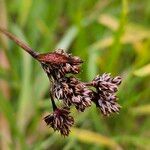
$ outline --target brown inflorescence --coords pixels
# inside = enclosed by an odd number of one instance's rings
[[[117,97],[115,93],[118,91],[118,87],[121,83],[121,79],[122,80],[120,76],[118,76],[114,78],[111,77],[110,74],[107,74],[105,73],[101,76],[98,75],[92,82],[92,85],[96,88],[96,92],[94,93],[94,97],[93,101],[96,105],[96,106],[100,108],[101,112],[105,115],[108,116],[113,112],[119,112],[119,111],[121,107],[117,102]]]
[[[71,76],[72,77],[66,77],[59,80],[55,82],[54,86],[53,91],[54,94],[57,99],[63,100],[64,104],[67,106],[69,106],[74,105],[78,111],[79,111],[83,112],[87,107],[91,106],[92,101],[91,100],[92,94],[93,94],[92,90],[91,90],[85,85],[76,78]]]
[[[81,64],[83,61],[78,57],[73,56],[70,54],[65,53],[62,49],[59,49],[54,52],[54,57],[59,57],[60,58],[55,58],[53,62],[49,62],[47,59],[50,58],[45,56],[46,54],[42,56],[44,57],[44,58],[40,60],[42,67],[49,77],[51,77],[55,80],[61,79],[62,78],[67,74],[71,73],[72,74],[78,74],[80,72],[80,68]],[[43,59],[46,58],[46,60],[46,61]],[[53,54],[49,53],[51,54],[47,54],[48,55]],[[51,55],[50,59],[52,57]]]
[[[121,83],[121,78],[122,77],[118,76],[114,78],[109,74],[104,73],[102,76],[99,75],[90,82],[86,83],[79,80],[74,76],[71,75],[80,73],[80,68],[82,61],[79,57],[75,57],[71,55],[66,53],[62,50],[58,50],[54,52],[56,57],[58,53],[60,58],[54,59],[55,61],[61,59],[65,59],[59,61],[63,63],[58,62],[52,63],[50,61],[42,59],[41,64],[44,70],[47,74],[49,78],[52,83],[52,91],[53,98],[57,99],[62,101],[63,105],[64,105],[69,108],[73,105],[78,111],[83,112],[86,108],[90,107],[93,102],[101,111],[103,115],[108,116],[113,112],[117,112],[118,113],[121,107],[117,102],[117,98],[116,93],[118,91],[118,87]],[[65,136],[69,134],[70,129],[69,129],[73,124],[73,118],[69,116],[68,118],[67,115],[69,113],[64,113],[64,111],[59,111],[62,110],[58,108],[53,106],[54,112],[50,115],[44,118],[45,122],[49,125],[55,130],[59,130],[61,134]],[[45,58],[48,59],[48,55],[47,57],[44,55]],[[65,126],[63,126],[64,123]]]
[[[45,117],[44,116],[44,120],[48,126],[52,127],[54,130],[55,131],[57,130],[58,131],[64,136],[68,136],[68,135],[70,131],[70,127],[74,124],[74,120],[72,116],[69,115],[70,113],[69,109],[66,107],[62,107],[64,108],[59,108],[55,109],[55,111],[51,114]]]
[[[83,112],[87,108],[92,105],[92,101],[100,109],[103,115],[108,116],[114,112],[118,113],[121,107],[117,102],[117,98],[116,93],[118,91],[118,87],[121,83],[122,80],[120,76],[114,77],[114,78],[109,74],[104,73],[102,76],[99,75],[90,82],[86,83],[79,80],[73,75],[79,73],[81,65],[84,62],[80,58],[67,53],[60,49],[50,53],[40,54],[35,51],[26,44],[3,28],[0,28],[0,32],[4,34],[22,48],[41,64],[42,67],[46,73],[51,83],[50,96],[52,104],[53,110],[52,114],[49,115],[44,118],[46,124],[53,128],[55,131],[59,131],[63,136],[68,136],[70,131],[70,127],[73,125],[74,121],[73,117],[69,115],[70,113],[70,107],[73,106],[79,111]],[[65,107],[61,108],[58,108],[55,103],[55,99],[60,99]]]

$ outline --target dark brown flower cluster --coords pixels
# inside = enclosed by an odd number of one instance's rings
[[[96,106],[100,107],[101,110],[103,114],[108,116],[109,115],[113,112],[119,112],[120,106],[117,102],[117,97],[115,93],[118,91],[118,87],[121,83],[121,78],[122,77],[118,76],[114,78],[111,77],[110,74],[107,74],[105,73],[101,76],[97,76],[92,82],[93,85],[96,89],[96,91],[94,95],[94,101],[96,105]]]
[[[76,78],[71,76],[72,77],[65,77],[61,79],[60,78],[57,82],[56,81],[54,85],[53,92],[54,94],[57,99],[63,100],[64,104],[69,107],[72,105],[73,105],[77,108],[76,109],[83,112],[87,107],[91,106],[92,101],[91,100],[91,99],[93,92],[85,85]]]
[[[80,65],[82,62],[82,60],[78,57],[74,57],[69,54],[65,53],[62,49],[59,49],[57,50],[53,53],[43,54],[39,55],[38,58],[40,61],[43,68],[49,77],[53,78],[53,80],[57,80],[62,78],[67,74],[71,73],[72,74],[78,74],[80,71]],[[49,62],[49,59],[52,59],[50,58],[55,56],[56,57],[55,59],[53,58],[54,61],[53,62]]]
[[[57,58],[61,63],[53,63],[40,59],[43,68],[47,74],[49,78],[52,83],[52,90],[51,92],[53,96],[51,99],[56,99],[61,100],[63,104],[64,105],[68,108],[72,107],[70,106],[75,106],[75,108],[79,111],[83,112],[86,108],[91,106],[92,102],[96,104],[96,106],[100,109],[103,114],[104,115],[108,116],[109,115],[113,112],[119,112],[120,106],[117,102],[117,98],[115,93],[116,93],[121,82],[121,78],[119,76],[114,78],[113,78],[108,74],[105,73],[101,76],[97,76],[93,81],[88,83],[82,82],[72,75],[80,72],[80,66],[82,62],[80,58],[72,56],[73,55],[68,54],[61,50],[56,50],[58,51],[54,51],[55,55],[61,55],[60,60]],[[54,130],[58,130],[64,136],[69,134],[70,129],[69,129],[73,124],[73,120],[71,116],[69,116],[68,117],[69,111],[65,109],[64,107],[62,112],[61,109],[57,108],[53,100],[53,104],[54,112],[46,117],[44,119],[47,124],[51,126]],[[63,124],[66,126],[62,128]],[[63,113],[65,112],[63,111],[68,112],[68,113]],[[48,59],[49,59],[47,55],[46,57]]]
[[[120,106],[117,102],[117,98],[116,93],[118,91],[118,87],[121,83],[121,77],[118,76],[113,78],[108,74],[104,73],[102,76],[98,76],[91,82],[87,83],[79,81],[76,77],[72,75],[80,73],[80,67],[83,62],[79,57],[76,57],[66,53],[60,49],[54,52],[42,54],[36,52],[26,44],[10,33],[6,30],[0,27],[0,32],[5,35],[12,40],[23,49],[28,53],[41,64],[43,68],[51,82],[51,87],[50,94],[53,110],[52,114],[48,115],[44,119],[47,125],[60,132],[64,136],[68,136],[70,129],[74,122],[73,116],[70,116],[70,107],[73,106],[79,111],[83,112],[87,107],[91,106],[92,102],[96,104],[96,106],[100,109],[103,114],[107,116],[114,112],[119,112]],[[58,108],[55,103],[55,99],[60,99],[65,107]]]
[[[69,127],[70,127],[74,124],[74,120],[72,116],[69,115],[70,113],[68,108],[66,107],[62,107],[64,108],[59,108],[55,109],[53,113],[45,117],[44,119],[47,124],[48,125],[54,129],[55,130],[61,131],[60,132],[61,134],[65,136],[69,136],[68,135],[70,131]]]

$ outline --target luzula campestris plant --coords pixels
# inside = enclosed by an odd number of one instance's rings
[[[119,112],[121,106],[117,102],[116,94],[118,87],[121,83],[121,77],[119,76],[113,78],[110,74],[105,73],[99,77],[99,75],[90,82],[86,83],[79,80],[73,75],[80,73],[80,67],[83,62],[79,57],[72,56],[71,54],[68,54],[61,49],[55,51],[50,53],[40,54],[36,52],[31,48],[25,44],[15,36],[10,33],[4,29],[0,28],[0,32],[4,34],[25,50],[27,52],[35,59],[39,62],[46,73],[51,83],[50,96],[53,108],[53,112],[49,115],[44,118],[44,122],[55,130],[60,132],[64,136],[68,136],[70,131],[70,127],[74,124],[74,118],[70,114],[70,106],[74,106],[78,111],[82,112],[93,103],[100,109],[103,115],[107,116],[114,112]],[[61,100],[63,104],[63,108],[58,108],[55,103],[55,99]]]

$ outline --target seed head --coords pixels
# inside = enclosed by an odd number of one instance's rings
[[[44,70],[47,74],[49,77],[53,77],[54,80],[57,80],[62,78],[67,74],[71,73],[72,74],[78,74],[80,71],[80,66],[82,62],[82,61],[79,57],[71,56],[71,55],[66,53],[62,50],[58,50],[52,53],[44,54],[42,54],[41,58],[39,58],[39,59]],[[51,61],[47,61],[50,59]],[[53,59],[53,62],[50,62],[52,61]],[[52,60],[51,59],[52,56]]]
[[[99,90],[106,91],[110,93],[114,93],[118,91],[118,85],[122,84],[121,83],[121,77],[118,76],[114,78],[111,77],[110,74],[107,74],[105,73],[101,76],[98,75],[92,82],[94,87],[96,87],[98,91]]]
[[[53,113],[49,115],[44,118],[46,124],[53,128],[55,131],[59,131],[63,136],[68,136],[70,131],[70,127],[73,125],[74,121],[73,117],[69,115],[70,113],[69,109],[71,105],[74,105],[78,111],[84,111],[87,107],[91,106],[91,103],[94,102],[104,115],[108,115],[114,112],[118,112],[121,106],[117,102],[117,98],[116,94],[118,87],[121,83],[121,77],[118,76],[114,78],[109,75],[105,73],[101,76],[98,75],[92,82],[86,83],[80,81],[76,78],[68,74],[78,74],[80,71],[80,66],[83,62],[79,57],[73,56],[70,54],[68,54],[61,49],[55,51],[50,53],[40,54],[36,52],[26,44],[16,37],[4,29],[0,27],[0,33],[4,34],[22,48],[41,64],[42,67],[48,76],[50,80],[52,86],[50,92],[50,96],[53,109]],[[68,107],[58,108],[55,103],[55,98],[59,99]]]
[[[44,120],[46,123],[48,125],[54,129],[55,132],[56,130],[60,132],[61,134],[61,135],[65,136],[69,136],[68,135],[70,131],[70,127],[74,124],[74,120],[72,116],[69,115],[70,113],[68,108],[64,107],[62,108],[58,108],[51,114],[45,117]]]
[[[93,93],[90,89],[76,78],[74,77],[66,77],[62,79],[55,82],[54,87],[53,93],[54,93],[56,98],[59,99],[63,100],[64,104],[69,107],[69,106],[74,105],[78,111],[84,111],[86,107],[87,107],[91,106],[92,100],[91,102],[91,97]]]
[[[115,95],[105,92],[98,92],[100,93],[96,93],[95,96],[94,101],[97,107],[99,107],[103,115],[108,116],[112,113],[115,112],[113,113],[118,113],[121,107],[117,102],[117,97]]]
[[[121,107],[117,102],[117,96],[114,94],[116,93],[118,89],[118,85],[122,84],[121,83],[121,77],[118,76],[114,78],[111,77],[110,74],[108,74],[104,73],[102,76],[98,76],[92,81],[92,85],[96,88],[96,91],[94,95],[93,101],[95,102],[96,106],[100,108],[101,112],[105,115],[108,116],[112,113],[115,112],[119,112],[119,111]]]

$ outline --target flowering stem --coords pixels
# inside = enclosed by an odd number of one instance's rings
[[[50,96],[53,109],[54,112],[57,108],[56,104],[55,103],[54,97],[52,91],[53,93],[53,81],[51,77],[49,77],[49,80],[51,84],[50,93],[49,92]]]
[[[57,107],[54,100],[52,92],[50,90],[50,96],[53,109],[54,112],[57,108]]]

